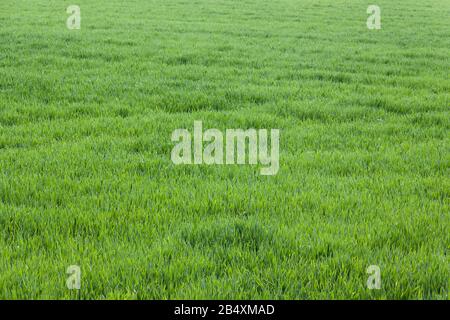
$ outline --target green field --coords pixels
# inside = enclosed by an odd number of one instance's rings
[[[450,2],[446,0],[357,1],[331,0],[192,0],[98,0],[49,1],[0,0],[0,299],[449,299],[450,270]],[[280,129],[280,170],[276,176],[261,176],[257,165],[173,165],[170,156],[172,148],[171,133],[180,127],[192,131],[194,120],[202,120],[204,128]],[[382,30],[369,30],[366,25],[368,4],[381,6]],[[81,291],[66,288],[66,268],[71,265],[81,266]],[[81,7],[81,30],[68,30],[66,8],[73,3]],[[382,289],[368,290],[366,268],[371,265],[380,266]]]

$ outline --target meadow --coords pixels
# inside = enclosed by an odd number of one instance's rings
[[[449,299],[450,253],[450,2],[446,0],[376,0],[381,9],[382,30],[369,30],[366,25],[368,1],[350,0],[238,0],[70,0],[1,0],[0,5],[0,299]],[[257,165],[173,165],[171,133],[178,128],[192,129],[195,120],[202,121],[204,128],[280,129],[280,169],[275,176],[261,176]],[[73,3],[81,7],[81,30],[68,30],[66,8]],[[68,290],[66,268],[73,264],[81,267],[81,290]],[[382,289],[368,290],[366,268],[371,265],[380,266]]]

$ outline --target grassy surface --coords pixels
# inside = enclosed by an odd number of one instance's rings
[[[382,9],[382,31],[367,30],[367,1],[161,0],[0,1],[0,298],[128,298],[132,299],[201,298],[264,298],[285,299],[348,298],[449,299],[449,204],[450,187],[449,98],[450,2],[446,0],[376,1]],[[281,130],[281,168],[277,176],[261,176],[256,166],[174,166],[170,159],[172,130],[179,128],[192,130],[194,120],[202,120],[205,128],[277,128]],[[66,267],[76,264],[82,268],[82,287],[79,293],[66,289]],[[82,20],[80,32],[66,29],[66,6],[80,4]],[[368,290],[366,268],[370,265],[381,266],[382,290]]]

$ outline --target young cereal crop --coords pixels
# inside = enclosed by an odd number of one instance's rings
[[[450,102],[450,2],[446,0],[376,0],[381,10],[381,28],[368,28],[368,1],[314,0],[129,0],[69,0],[1,0],[0,9],[0,299],[449,299]],[[170,139],[175,129],[185,129],[194,140],[194,121],[202,121],[202,130],[224,135],[229,129],[279,130],[279,170],[271,175],[261,175],[262,156],[253,164],[175,164],[170,157],[176,143]],[[370,270],[378,270],[381,282],[370,288]],[[71,284],[68,272],[81,272],[79,279]]]

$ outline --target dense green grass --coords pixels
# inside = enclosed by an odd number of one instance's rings
[[[450,2],[446,0],[375,1],[382,9],[382,30],[368,30],[366,9],[373,1],[156,0],[0,1],[0,298],[129,298],[133,299],[204,298],[342,299],[351,298],[448,299],[449,282],[450,98]],[[174,166],[170,159],[172,130],[179,128],[192,130],[194,120],[202,120],[205,128],[279,128],[281,132],[281,168],[277,176],[261,176],[257,166]],[[82,268],[82,290],[78,293],[66,289],[66,267],[76,264]],[[82,20],[80,32],[66,29],[66,6],[80,4]],[[366,268],[370,265],[381,266],[382,290],[368,290]]]

